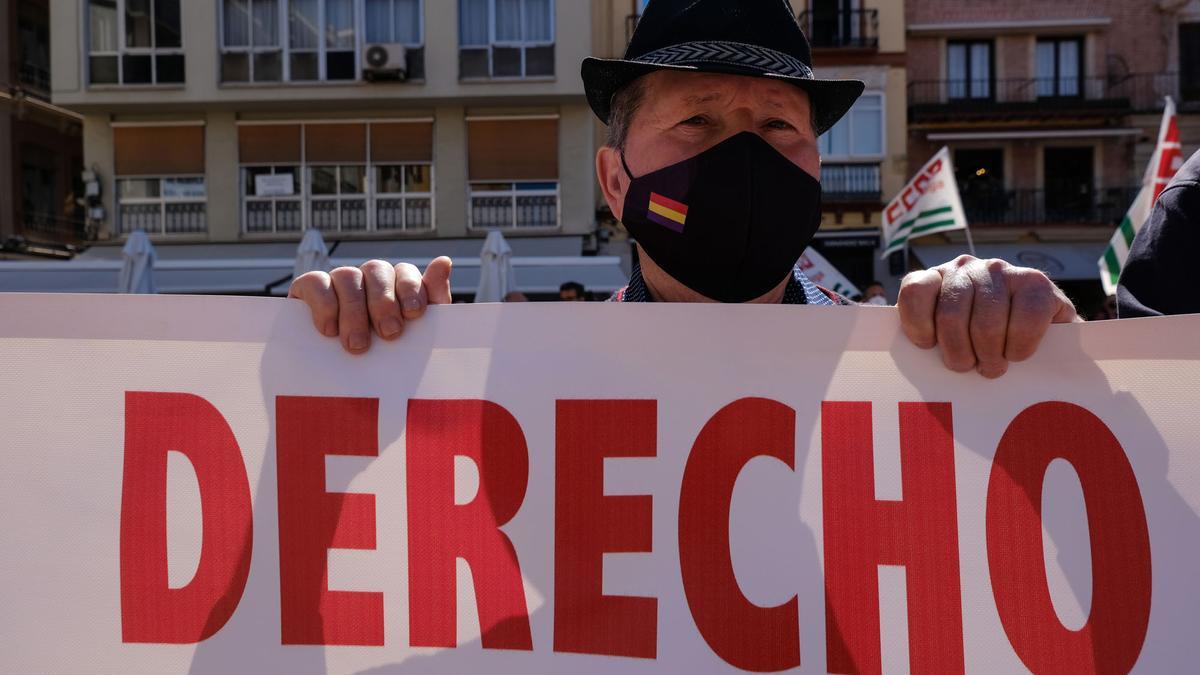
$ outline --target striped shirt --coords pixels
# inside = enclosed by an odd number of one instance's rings
[[[798,267],[794,267],[785,289],[782,304],[826,306],[845,305],[854,304],[837,294],[818,286],[810,281]],[[608,301],[612,302],[653,302],[642,275],[639,264],[635,262],[629,284],[624,288],[617,291]]]

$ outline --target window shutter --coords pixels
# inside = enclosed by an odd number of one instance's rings
[[[120,176],[151,176],[193,174],[203,174],[205,170],[205,138],[203,125],[182,126],[114,127],[114,154],[116,174]]]
[[[469,178],[473,181],[515,181],[522,180],[558,181],[558,119],[517,119],[512,120],[484,120],[468,121]]]

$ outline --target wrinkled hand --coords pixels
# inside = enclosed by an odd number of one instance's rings
[[[1010,362],[1020,362],[1032,356],[1051,324],[1082,322],[1070,300],[1041,271],[1013,266],[1002,260],[980,260],[964,254],[953,261],[928,270],[910,273],[903,281],[897,304],[904,332],[916,346],[926,350],[940,345],[944,364],[956,373],[976,370],[986,378],[998,378],[1006,372]]]
[[[406,263],[395,265],[379,260],[372,260],[359,267],[342,267],[329,272],[310,272],[294,280],[289,291],[289,297],[303,300],[311,310],[313,321],[318,331],[328,337],[339,337],[345,350],[358,355],[370,347],[372,330],[384,340],[394,340],[402,334],[406,322],[420,318],[429,304],[448,304],[452,302],[450,287],[451,260],[444,256],[431,261],[423,276],[416,266]]]

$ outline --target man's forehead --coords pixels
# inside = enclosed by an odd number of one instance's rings
[[[646,76],[646,83],[654,92],[648,98],[652,101],[668,105],[681,104],[696,105],[726,102],[735,98],[751,97],[759,104],[778,109],[794,109],[798,106],[808,107],[808,95],[804,90],[792,85],[763,78],[728,74],[661,71]]]

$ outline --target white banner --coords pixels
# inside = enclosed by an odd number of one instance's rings
[[[850,280],[831,263],[814,247],[809,247],[799,260],[798,264],[801,269],[812,282],[822,286],[851,299],[863,293]]]
[[[399,339],[354,358],[314,330],[303,304],[273,299],[0,295],[0,434],[0,569],[2,672],[287,673],[690,673],[756,671],[1060,672],[1074,670],[1181,672],[1194,668],[1200,564],[1200,317],[1182,317],[1053,327],[1038,355],[997,381],[953,373],[902,338],[894,309],[690,305],[515,305],[435,307]]]

